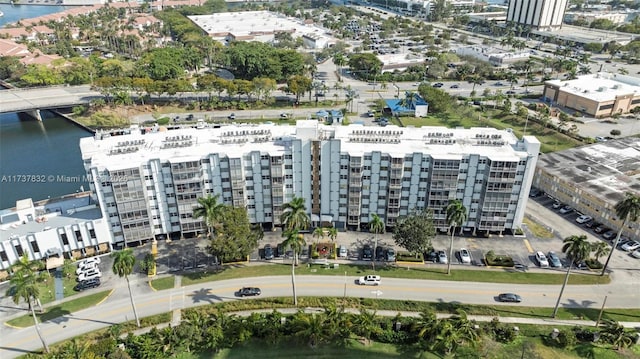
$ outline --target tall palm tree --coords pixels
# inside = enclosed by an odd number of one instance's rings
[[[598,259],[603,256],[607,255],[610,251],[611,250],[609,246],[606,242],[598,241],[599,242],[592,243],[591,246],[591,251],[594,252],[594,257],[596,262],[598,262]]]
[[[280,220],[283,225],[285,230],[304,230],[308,228],[310,223],[309,216],[306,211],[305,199],[298,197],[294,197],[290,202],[283,205],[283,212],[281,216],[280,215]]]
[[[385,224],[383,220],[376,214],[372,214],[372,218],[369,224],[370,233],[374,233],[374,257],[377,252],[378,239],[378,235],[385,232]],[[375,262],[378,258],[373,258],[373,268],[375,273]]]
[[[37,273],[33,271],[31,267],[24,265],[29,262],[26,252],[12,267],[13,274],[10,279],[11,286],[7,292],[7,296],[11,295],[13,302],[17,305],[20,301],[22,299],[26,301],[31,312],[37,334],[41,341],[44,349],[46,353],[49,353],[49,349],[48,345],[40,331],[38,320],[35,313],[35,301],[37,301],[40,295],[37,283]]]
[[[290,247],[293,252],[292,266],[291,270],[294,305],[297,306],[297,298],[295,276],[295,268],[298,254],[304,245],[305,243],[303,235],[299,234],[297,229],[291,229],[284,232],[283,235],[285,238],[283,245],[285,248]]]
[[[220,220],[226,207],[223,203],[218,203],[219,195],[213,196],[209,195],[206,197],[202,197],[197,199],[199,206],[193,209],[193,218],[202,218],[206,226],[207,226],[208,236],[212,236],[215,232],[220,229]]]
[[[552,319],[556,317],[560,302],[565,288],[568,281],[573,264],[579,263],[588,258],[591,249],[591,245],[588,241],[586,235],[574,235],[564,239],[563,242],[562,252],[566,254],[566,256],[569,260],[569,263],[564,281],[552,315]]]
[[[617,248],[621,235],[630,221],[635,223],[640,215],[640,196],[627,192],[624,199],[617,203],[614,207],[618,218],[623,218],[623,222],[613,243],[612,249],[609,254],[601,272],[601,276],[604,275],[609,263],[615,248]]]
[[[328,235],[331,240],[331,241],[335,241],[337,238],[338,234],[338,230],[334,227],[331,227],[327,229]]]
[[[135,262],[136,260],[132,250],[129,248],[119,251],[114,252],[110,255],[114,260],[112,267],[113,272],[119,276],[120,278],[124,277],[126,280],[130,296],[133,311],[137,326],[140,327],[140,323],[131,289],[130,282],[128,276],[133,273]]]
[[[456,227],[460,227],[466,222],[467,218],[467,211],[465,207],[460,200],[452,200],[446,208],[446,220],[448,224],[451,228],[451,234],[450,245],[449,258],[447,268],[447,274],[450,275],[450,270],[451,264],[453,257],[453,240]]]
[[[324,238],[325,232],[325,228],[321,227],[316,227],[318,228],[315,228],[312,234],[313,237],[316,238],[316,242],[320,241],[319,240]]]

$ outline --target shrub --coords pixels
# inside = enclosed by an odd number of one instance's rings
[[[169,124],[170,120],[168,117],[163,117],[157,120],[158,125],[165,125]]]
[[[423,262],[423,255],[422,253],[414,254],[407,252],[398,252],[396,255],[396,260],[398,261],[413,262]]]
[[[485,256],[485,261],[488,266],[494,266],[513,267],[514,265],[513,259],[509,256],[505,255],[496,255],[492,252],[494,251],[489,251]]]
[[[591,269],[601,269],[603,268],[603,264],[596,260],[592,258],[585,260],[586,265]]]

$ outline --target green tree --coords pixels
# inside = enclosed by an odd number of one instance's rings
[[[128,288],[132,307],[137,326],[140,327],[140,321],[137,312],[128,276],[133,273],[134,267],[136,260],[132,250],[129,248],[120,251],[112,252],[111,256],[113,259],[113,263],[112,268],[113,272],[121,278],[124,277],[127,283]]]
[[[393,237],[396,244],[404,248],[408,251],[414,253],[423,253],[431,247],[431,239],[434,238],[436,231],[434,225],[432,212],[428,210],[416,211],[406,216],[400,218],[394,228]]]
[[[307,212],[304,198],[299,197],[295,197],[289,202],[284,204],[282,208],[283,212],[280,217],[280,221],[286,230],[305,230],[309,228],[310,223],[309,216]]]
[[[247,257],[258,245],[258,241],[262,239],[263,233],[260,226],[252,226],[250,222],[246,208],[242,207],[227,207],[222,213],[220,217],[220,224],[214,236],[211,237],[210,242],[207,248],[208,252],[216,257],[222,263],[232,260],[243,259]]]
[[[300,75],[296,75],[289,78],[287,82],[287,85],[290,91],[296,95],[296,103],[299,103],[300,99],[304,93],[311,91],[312,87],[312,81],[310,78]]]
[[[10,286],[6,294],[12,298],[13,302],[17,305],[22,300],[26,301],[31,312],[37,334],[41,341],[45,352],[49,354],[49,349],[48,345],[40,331],[39,322],[35,312],[35,302],[39,300],[38,274],[33,263],[29,261],[28,255],[25,253],[9,268],[13,273],[10,279]]]
[[[562,251],[569,260],[569,264],[567,268],[566,276],[553,312],[552,317],[555,318],[559,307],[562,296],[570,275],[572,266],[581,262],[588,258],[590,252],[591,246],[587,239],[586,235],[574,235],[564,239],[563,243]]]
[[[294,336],[307,343],[311,348],[315,348],[319,344],[326,342],[329,334],[325,325],[325,320],[324,315],[315,313],[311,314],[307,314],[300,310],[293,316],[291,325]]]
[[[353,73],[361,74],[363,78],[373,79],[375,75],[379,74],[382,68],[382,62],[378,59],[376,55],[372,53],[356,53],[349,56],[348,64],[350,68]]]
[[[374,213],[375,214],[371,214],[371,220],[369,223],[369,231],[374,234],[374,254],[377,253],[378,235],[385,232],[385,223],[378,215]],[[375,262],[378,258],[374,258],[373,262],[374,273],[375,271]]]
[[[331,240],[334,241],[337,239],[338,234],[338,230],[334,227],[331,227],[327,229],[327,231],[328,235]]]
[[[303,235],[299,233],[297,229],[289,229],[283,232],[283,237],[286,237],[282,245],[286,248],[290,248],[293,252],[292,264],[291,271],[292,284],[294,304],[296,307],[298,303],[297,298],[295,276],[295,268],[298,254],[301,250],[305,243]]]
[[[429,106],[429,112],[433,114],[441,114],[445,113],[450,109],[454,107],[455,100],[446,92],[428,85],[429,84],[421,84],[418,89],[419,94],[422,98],[427,99]]]
[[[316,227],[313,232],[312,235],[315,239],[316,237],[316,241],[317,243],[320,239],[324,239],[326,229],[322,227]]]
[[[618,218],[623,220],[615,240],[613,243],[612,248],[602,269],[601,276],[604,275],[609,263],[615,248],[617,248],[622,233],[626,228],[629,222],[633,222],[637,221],[640,214],[640,196],[631,192],[627,192],[624,199],[618,202],[614,207]]]
[[[218,203],[219,195],[213,196],[209,195],[206,197],[200,197],[197,201],[199,206],[193,209],[193,218],[202,218],[207,228],[207,236],[213,237],[221,225],[220,220],[227,207],[222,203]]]
[[[466,222],[467,218],[467,211],[465,207],[460,200],[457,199],[450,202],[446,208],[446,220],[450,228],[451,233],[450,244],[449,259],[447,267],[447,274],[450,274],[451,263],[453,260],[453,240],[456,227],[461,227],[461,233],[462,231],[462,225]]]
[[[28,65],[25,73],[19,78],[28,85],[31,86],[47,86],[51,85],[62,84],[64,80],[63,76],[59,73],[56,69],[48,67],[44,65]]]
[[[610,248],[608,244],[605,242],[599,241],[597,242],[591,243],[591,250],[594,254],[594,258],[597,263],[599,259],[599,258],[606,255],[610,252]]]

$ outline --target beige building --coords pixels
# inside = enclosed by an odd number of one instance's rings
[[[618,140],[612,140],[561,151],[546,154],[539,156],[533,182],[533,186],[542,190],[549,195],[574,208],[577,212],[591,216],[597,221],[616,231],[620,229],[622,220],[616,216],[614,205],[624,198],[626,192],[640,193],[640,139],[631,137]],[[625,237],[640,240],[640,222],[633,222],[622,232]]]
[[[640,78],[624,75],[602,72],[594,74],[581,76],[573,80],[554,80],[546,81],[543,94],[544,100],[562,106],[577,110],[587,115],[595,117],[605,117],[629,112],[640,104]]]

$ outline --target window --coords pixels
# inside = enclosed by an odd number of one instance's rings
[[[40,252],[39,247],[36,241],[31,241],[30,244],[33,251],[33,252],[38,253]]]
[[[64,246],[65,245],[69,245],[68,239],[66,233],[61,233],[60,236],[62,240]]]
[[[89,229],[89,232],[90,238],[95,239],[96,237],[95,230],[93,229]]]
[[[1,251],[0,254],[0,260],[4,262],[7,262],[8,261],[8,257],[5,251]]]
[[[18,243],[15,247],[16,252],[19,257],[22,257],[24,253],[23,250],[22,246],[19,244]]]

